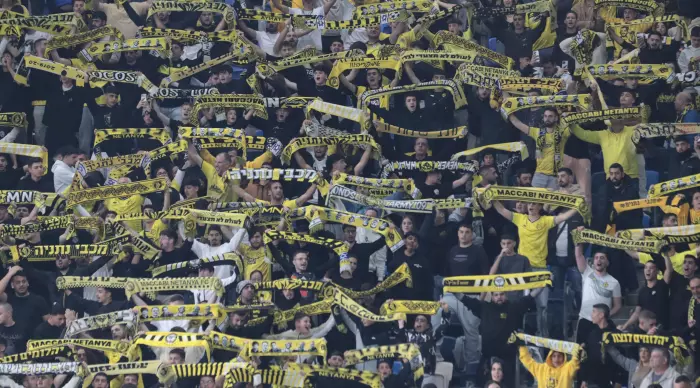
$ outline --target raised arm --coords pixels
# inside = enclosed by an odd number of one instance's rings
[[[492,201],[493,206],[500,215],[507,219],[507,220],[512,221],[513,217],[513,213],[510,210],[506,209],[500,201]]]
[[[324,15],[324,16],[327,15],[331,8],[333,7],[337,0],[328,0],[330,1],[325,1],[323,5]]]
[[[583,251],[583,244],[577,244],[575,250],[576,263],[578,268],[581,273],[585,272],[588,266],[588,264]]]
[[[663,276],[664,282],[669,285],[674,275],[674,271],[672,263],[668,254],[669,253],[665,253],[661,255],[664,257],[665,264],[665,268]]]
[[[285,6],[287,5],[282,4],[280,0],[272,0],[272,2],[275,8],[279,9],[282,13],[287,14],[291,13],[290,12],[290,7]]]
[[[555,225],[557,225],[563,222],[564,222],[573,216],[577,213],[577,209],[570,209],[565,212],[561,213],[554,217],[554,221]]]
[[[529,135],[529,127],[520,120],[513,114],[512,114],[508,116],[508,118],[512,125],[514,126],[526,135]]]

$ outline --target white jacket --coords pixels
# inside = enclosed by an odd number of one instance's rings
[[[76,171],[75,167],[71,167],[62,161],[58,160],[54,164],[51,171],[54,175],[54,187],[56,193],[61,193],[65,190],[71,185],[73,177]]]
[[[700,48],[695,48],[690,46],[682,50],[678,58],[678,62],[681,72],[689,72],[689,65],[690,59],[696,57],[700,57]]]

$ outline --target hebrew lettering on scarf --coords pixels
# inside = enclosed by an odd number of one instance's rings
[[[501,292],[518,291],[539,288],[547,286],[551,286],[551,273],[547,271],[494,275],[464,276],[450,277],[446,277],[443,282],[443,292],[462,293]]]
[[[476,9],[475,16],[486,18],[515,14],[542,13],[551,11],[553,6],[552,2],[548,0],[544,0],[542,1],[536,1],[531,3],[519,4],[508,7],[503,6],[495,7],[480,7]]]
[[[382,122],[374,122],[375,128],[378,132],[390,133],[396,135],[408,137],[433,139],[456,138],[463,138],[468,133],[466,125],[445,130],[429,131],[412,130],[403,128]]]
[[[670,237],[674,239],[679,239],[679,241],[668,243],[674,243],[693,242],[698,240],[688,241],[683,241],[686,237],[689,239],[694,238],[694,236],[700,233],[700,225],[694,224],[696,225],[686,225],[671,227],[661,227],[641,229],[629,229],[618,231],[616,232],[616,236],[621,238],[638,240],[650,236],[659,239],[663,239],[667,237]]]
[[[73,360],[74,356],[72,351],[63,347],[52,347],[54,348],[28,349],[26,352],[9,355],[0,358],[0,364],[23,363],[29,362],[34,363],[52,361],[59,361],[64,362],[68,360]]]
[[[199,118],[199,113],[202,109],[211,108],[241,108],[252,109],[259,118],[268,119],[267,111],[260,96],[251,94],[249,95],[241,94],[238,95],[208,95],[198,98],[193,108],[191,115],[191,122],[193,125],[197,125]]]
[[[291,18],[293,27],[303,30],[323,29],[324,30],[343,30],[376,26],[388,23],[404,21],[408,20],[411,15],[404,11],[394,11],[390,12],[370,15],[359,18],[355,18],[348,20],[326,20],[324,16],[291,15]]]
[[[377,98],[381,96],[386,96],[409,91],[436,90],[447,89],[452,95],[455,109],[458,109],[467,103],[464,93],[463,87],[452,80],[442,80],[438,81],[430,81],[412,85],[391,87],[365,91],[357,98],[362,107],[367,108],[370,99]]]
[[[524,142],[511,142],[509,143],[505,143],[493,144],[470,149],[465,151],[459,152],[452,155],[451,160],[456,160],[462,157],[473,155],[475,155],[481,152],[486,149],[496,150],[510,152],[520,152],[520,157],[522,161],[528,157],[528,152]]]
[[[601,351],[604,358],[606,346],[642,345],[654,347],[662,347],[672,351],[677,362],[681,365],[687,365],[691,360],[691,355],[689,350],[682,338],[674,336],[666,336],[629,333],[622,333],[604,332],[601,343]]]
[[[539,90],[553,94],[558,92],[565,87],[562,79],[541,78],[513,77],[514,78],[502,78],[498,80],[498,88],[502,91],[514,91],[527,92],[533,90]]]
[[[57,363],[47,363],[25,364],[18,364],[6,363],[0,364],[0,375],[21,376],[55,374],[54,375],[71,373],[76,374],[82,370],[80,362],[61,362]]]
[[[664,8],[659,6],[654,0],[595,0],[595,8],[597,9],[603,7],[615,7],[630,8],[638,10],[648,14],[652,14],[656,16],[660,16],[663,14]]]
[[[307,182],[314,182],[318,178],[318,174],[315,170],[309,169],[265,169],[262,168],[258,169],[229,169],[226,176],[229,179],[238,181],[242,179],[253,180],[268,180],[277,181],[282,180],[286,181]]]
[[[339,145],[343,144],[348,145],[354,145],[363,144],[371,146],[375,151],[375,160],[381,153],[380,146],[377,144],[372,136],[365,134],[356,134],[354,135],[324,137],[301,137],[293,139],[282,151],[281,159],[284,164],[289,164],[291,160],[292,155],[300,149],[315,146],[322,146]]]
[[[493,51],[476,43],[464,38],[453,34],[448,31],[443,30],[434,34],[433,42],[433,46],[437,48],[444,45],[444,49],[449,50],[455,48],[476,52],[480,57],[485,58],[499,65],[505,69],[511,69],[514,64],[514,60],[511,58]],[[516,71],[515,77],[519,75]]]
[[[615,237],[590,230],[575,230],[571,232],[575,244],[585,243],[589,243],[616,249],[653,253],[658,253],[663,246],[667,244],[666,241],[654,239],[636,240],[629,240]]]
[[[477,65],[468,63],[464,63],[458,67],[454,80],[457,82],[492,89],[498,88],[499,80],[503,78],[510,78],[519,77],[520,73],[517,71]]]
[[[19,247],[14,245],[10,247],[11,254],[14,261],[26,260],[32,262],[53,261],[59,256],[81,257],[114,255],[119,253],[123,244],[129,243],[129,236],[122,236],[94,244],[60,245],[40,245]]]
[[[642,138],[646,139],[658,137],[669,137],[667,138],[678,136],[696,134],[700,134],[700,124],[690,123],[647,123],[645,124],[637,124],[632,138],[633,141],[636,145]]]
[[[171,381],[176,377],[172,371],[169,365],[160,361],[139,361],[135,362],[125,362],[113,364],[95,364],[86,366],[86,376],[81,387],[86,388],[90,386],[95,375],[102,372],[108,376],[116,376],[128,374],[134,374],[138,375],[145,374],[151,374],[156,376],[161,384],[167,381]]]
[[[69,193],[67,197],[67,206],[71,207],[88,201],[103,200],[110,198],[123,197],[129,197],[133,195],[141,195],[164,190],[167,185],[165,178],[155,178],[157,179],[146,180],[122,184],[92,188]]]

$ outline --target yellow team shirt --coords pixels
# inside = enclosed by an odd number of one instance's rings
[[[389,95],[385,95],[377,98],[370,98],[368,101],[368,105],[377,107],[388,110],[389,108]],[[356,95],[358,100],[357,105],[358,109],[363,109],[362,104],[361,97],[363,93],[370,89],[364,86],[357,86]],[[384,87],[377,89],[378,90],[384,89]]]
[[[137,194],[126,198],[109,198],[104,201],[105,206],[109,211],[113,211],[118,215],[133,213],[140,213],[142,210],[142,206],[144,202],[144,197]],[[140,220],[133,220],[131,221],[125,221],[129,227],[138,232],[143,230],[142,224]]]
[[[543,174],[552,176],[556,175],[555,164],[554,132],[546,132],[540,141],[540,133],[547,130],[543,128],[530,127],[528,135],[536,141],[536,159],[537,163],[536,168],[536,172]],[[561,143],[559,150],[559,154],[560,162],[563,162],[564,147],[570,135],[570,130],[566,128],[562,130]]]
[[[689,250],[687,251],[681,252],[671,256],[670,259],[672,265],[675,272],[679,274],[683,275],[683,263],[686,256],[689,255],[694,257],[698,257],[695,250]],[[638,254],[640,264],[645,264],[646,262],[653,261],[651,254],[640,252]],[[657,279],[663,279],[663,275],[660,271]]]
[[[207,196],[217,199],[222,202],[230,202],[235,200],[233,193],[229,188],[225,181],[218,174],[212,164],[204,160],[203,161],[201,167],[202,170],[207,179]]]
[[[518,213],[513,213],[512,223],[518,227],[519,243],[518,253],[528,258],[532,267],[539,268],[543,268],[547,266],[547,261],[548,249],[547,245],[549,229],[555,227],[554,217],[550,216],[543,216],[534,222],[530,221],[527,215]]]
[[[619,163],[623,167],[625,174],[633,178],[639,178],[639,173],[636,152],[636,147],[632,141],[632,137],[634,130],[634,126],[625,126],[621,132],[615,133],[609,130],[593,131],[587,131],[577,125],[572,125],[572,130],[575,135],[582,140],[592,143],[601,145],[605,167],[606,176],[610,176],[608,175],[610,164]]]
[[[142,231],[141,236],[147,238],[156,243],[159,241],[160,233],[169,227],[159,219],[154,221],[151,227],[150,231]]]
[[[384,45],[381,43],[377,42],[372,44],[367,44],[367,48],[366,55],[368,56],[372,56],[376,57],[376,55],[379,51]],[[379,41],[383,41],[390,38],[390,34],[380,33],[379,37]]]
[[[283,201],[282,205],[283,207],[287,207],[289,209],[294,209],[298,207],[295,199],[290,199],[292,200],[287,200]],[[262,203],[266,206],[272,206],[270,202],[263,200],[257,199],[254,201],[258,203]]]
[[[242,254],[244,263],[244,279],[249,280],[252,273],[259,270],[262,274],[262,281],[271,281],[271,260],[268,258],[272,256],[267,247],[263,245],[260,249],[254,249],[248,244],[240,244],[238,250]]]

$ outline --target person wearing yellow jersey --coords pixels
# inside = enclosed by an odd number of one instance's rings
[[[237,185],[233,185],[233,189],[238,196],[242,199],[249,202],[256,202],[265,204],[267,206],[280,206],[287,209],[293,209],[300,207],[313,197],[313,195],[316,190],[316,183],[312,184],[306,191],[306,192],[297,198],[289,200],[285,199],[283,190],[282,183],[278,181],[272,181],[268,183],[267,191],[269,191],[270,201],[259,200],[248,193],[239,186]]]
[[[553,190],[557,189],[557,174],[562,165],[563,159],[564,147],[571,133],[568,128],[560,124],[560,119],[558,111],[554,108],[545,108],[543,114],[543,128],[530,127],[521,121],[513,113],[509,117],[510,122],[522,132],[536,141],[536,170],[532,182],[533,187],[547,188]]]
[[[672,265],[673,270],[679,274],[684,274],[684,263],[686,258],[689,257],[697,258],[700,254],[700,244],[693,249],[680,252],[676,252],[677,244],[668,244],[668,250],[664,255],[668,257]],[[641,264],[645,264],[646,262],[653,261],[653,257],[651,254],[642,252],[637,252],[626,250],[625,252],[631,257],[637,259]]]
[[[507,209],[498,201],[492,201],[492,205],[500,215],[517,226],[519,239],[518,254],[527,257],[533,272],[542,271],[547,271],[548,243],[549,230],[559,224],[566,221],[578,212],[574,209],[570,209],[555,216],[542,216],[543,207],[542,203],[527,203],[527,214],[518,214]],[[542,292],[537,295],[536,301],[538,312],[537,318],[539,331],[542,335],[547,336],[547,308],[549,289],[545,287]]]
[[[237,166],[229,153],[222,152],[216,155],[212,163],[212,155],[207,152],[200,155],[190,141],[188,152],[189,160],[199,165],[207,180],[207,196],[218,200],[222,202],[230,202],[237,199],[234,191],[227,182],[224,176],[229,169],[235,166],[241,168],[259,168],[262,164],[271,160],[272,154],[268,151],[251,162],[246,162],[244,166]]]
[[[104,201],[104,205],[108,211],[112,211],[119,215],[136,213],[140,213],[146,200],[140,193],[126,197],[109,198]],[[143,229],[141,222],[137,220],[125,221],[125,223],[132,229],[140,233]],[[127,177],[122,177],[117,180],[117,184],[123,184],[130,183],[131,179]]]
[[[264,229],[258,227],[249,232],[249,243],[241,243],[238,247],[238,251],[243,258],[244,266],[243,275],[243,279],[250,280],[253,273],[259,271],[262,275],[262,281],[271,281],[272,263],[272,255],[269,249],[263,242]]]

